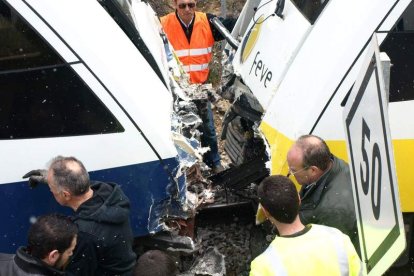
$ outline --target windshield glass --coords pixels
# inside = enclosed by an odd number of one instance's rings
[[[329,0],[292,0],[292,1],[301,12],[309,21],[312,25],[316,21],[318,17],[321,13],[325,7]]]

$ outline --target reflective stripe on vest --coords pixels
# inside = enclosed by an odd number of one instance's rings
[[[183,66],[184,71],[188,73],[189,72],[195,72],[204,70],[208,69],[208,65],[210,64],[206,63],[208,64],[201,64],[199,65],[195,64],[187,65]]]
[[[209,48],[190,49],[186,49],[180,50],[175,51],[175,52],[178,57],[189,56],[195,56],[208,54],[212,52],[212,47],[207,47]]]
[[[337,253],[340,271],[342,276],[343,275],[349,275],[349,263],[348,256],[346,250],[343,245],[344,244],[340,242],[338,242],[342,240],[342,233],[337,230],[338,229],[331,228],[325,227],[327,228],[323,228],[328,232],[327,236],[331,241],[334,245]]]
[[[286,270],[285,269],[283,264],[282,263],[278,253],[273,247],[274,246],[269,246],[265,252],[263,253],[268,260],[269,265],[270,264],[272,272],[273,270],[275,274],[275,275],[286,276],[288,275]]]

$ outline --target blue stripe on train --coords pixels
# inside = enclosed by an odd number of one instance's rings
[[[178,189],[169,179],[169,177],[158,160],[146,163],[126,166],[90,172],[91,180],[96,180],[119,183],[131,202],[131,223],[135,236],[141,236],[161,230],[158,220],[163,215],[177,216],[184,215],[180,207],[185,195],[185,181],[183,176],[178,181]],[[34,189],[29,189],[27,180],[20,182],[0,185],[0,252],[14,253],[18,246],[27,244],[27,234],[31,220],[40,215],[55,212],[63,213],[69,215],[73,213],[71,209],[59,206],[55,201],[47,186],[41,185]],[[174,157],[162,161],[170,168],[177,168],[178,162]]]

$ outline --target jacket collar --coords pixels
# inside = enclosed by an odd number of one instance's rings
[[[312,206],[318,205],[324,190],[328,187],[331,182],[332,176],[336,175],[337,170],[338,172],[339,164],[338,160],[334,155],[332,161],[333,162],[332,167],[325,173],[315,182],[307,185],[311,187],[301,187],[300,194],[301,200],[308,199],[310,200],[308,202],[301,205],[301,209],[308,209],[315,208]]]
[[[62,271],[48,265],[41,260],[28,254],[25,247],[19,247],[16,253],[15,257],[15,261],[16,265],[24,271],[30,273],[37,273],[43,275],[65,275],[64,271]]]

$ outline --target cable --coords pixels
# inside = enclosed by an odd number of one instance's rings
[[[277,14],[273,13],[269,15],[260,22],[257,21],[261,18],[257,19],[255,19],[255,16],[257,12],[258,11],[266,5],[274,1],[275,0],[270,0],[268,1],[262,5],[258,7],[256,7],[253,9],[255,12],[254,16],[253,14],[253,19],[255,26],[256,24],[258,25],[263,23],[271,17],[276,15]]]

